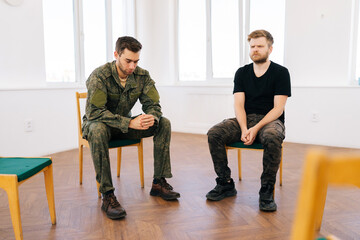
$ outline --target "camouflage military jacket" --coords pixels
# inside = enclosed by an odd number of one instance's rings
[[[88,90],[86,106],[86,112],[83,118],[83,137],[86,138],[88,131],[89,122],[94,121],[100,121],[111,127],[120,129],[124,133],[128,132],[128,128],[131,117],[131,110],[139,98],[144,113],[153,115],[158,122],[162,114],[159,102],[159,94],[155,87],[155,83],[151,78],[148,71],[138,67],[137,67],[131,75],[129,75],[126,83],[125,88],[120,84],[115,61],[113,61],[101,66],[93,71],[86,82],[86,85]]]

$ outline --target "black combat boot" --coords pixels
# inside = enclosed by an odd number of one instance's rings
[[[103,194],[103,200],[101,208],[106,214],[108,218],[113,219],[118,219],[122,218],[126,216],[126,212],[124,209],[117,200],[115,195],[114,194],[112,190],[111,192]]]
[[[274,189],[274,185],[272,184],[265,184],[267,185],[262,185],[262,186],[259,192],[259,207],[261,211],[270,212],[276,211],[277,210],[277,206],[274,200],[274,194],[273,196]]]
[[[227,197],[235,196],[237,193],[232,177],[228,180],[224,179],[220,179],[219,176],[216,180],[217,184],[214,189],[207,193],[206,198],[209,200],[218,201],[223,199]]]

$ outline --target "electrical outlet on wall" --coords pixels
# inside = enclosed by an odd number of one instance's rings
[[[26,119],[24,122],[24,131],[27,132],[32,132],[33,130],[33,123],[32,119]]]
[[[314,122],[318,122],[319,120],[319,113],[315,111],[314,110],[311,114],[311,121]]]

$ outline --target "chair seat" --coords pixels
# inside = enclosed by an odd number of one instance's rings
[[[257,142],[255,142],[251,145],[246,145],[241,141],[237,142],[235,142],[227,145],[228,147],[239,148],[257,149],[264,149],[262,144]]]
[[[40,171],[45,167],[49,166],[52,162],[53,161],[49,158],[26,158],[16,157],[13,157],[9,158],[0,158],[0,174],[16,174],[18,178],[18,182],[20,182],[34,175]]]
[[[135,140],[127,139],[117,139],[113,140],[110,140],[109,144],[109,148],[114,148],[126,146],[134,144],[140,143],[141,139],[133,139]]]

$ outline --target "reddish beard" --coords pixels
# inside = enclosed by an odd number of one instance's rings
[[[269,56],[269,53],[268,52],[263,55],[259,54],[254,54],[250,56],[250,57],[254,63],[258,64],[265,63],[267,60]]]

